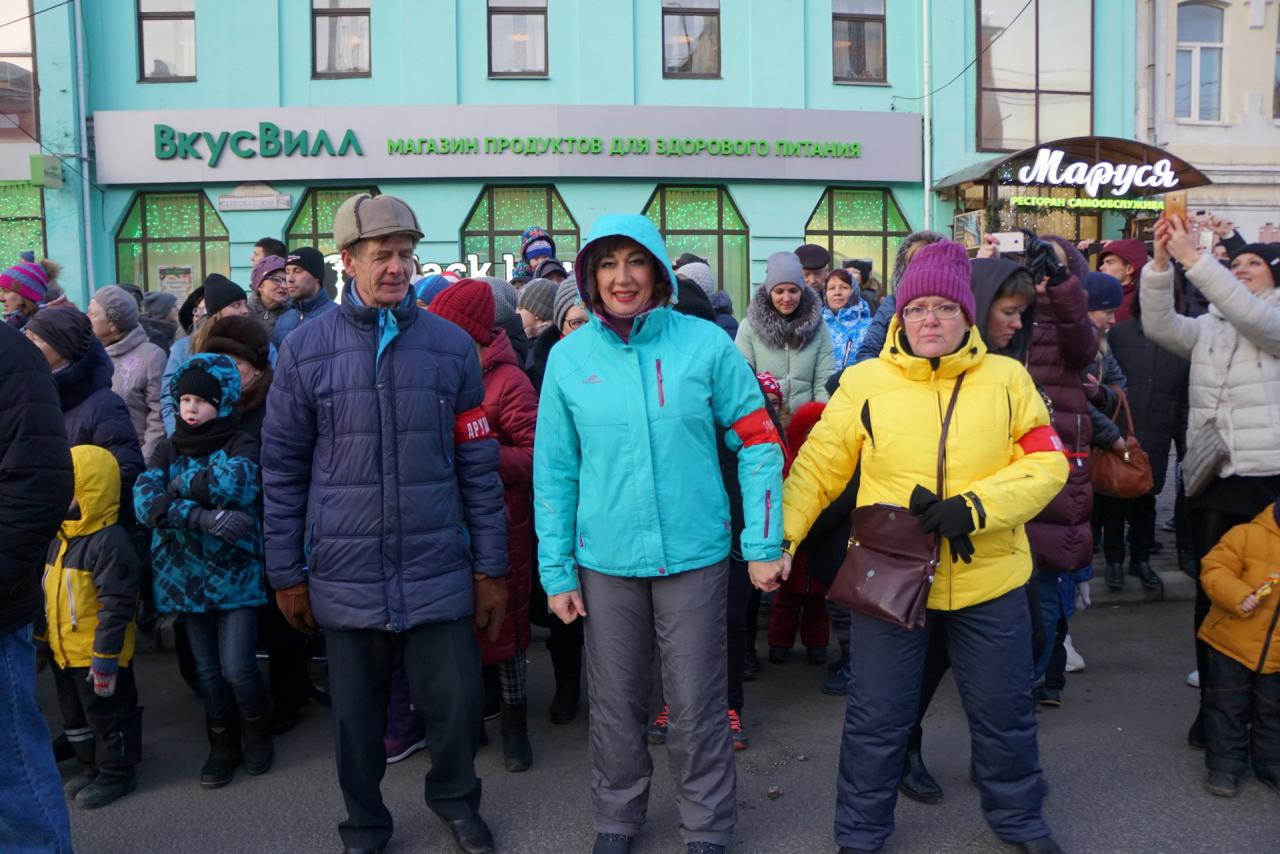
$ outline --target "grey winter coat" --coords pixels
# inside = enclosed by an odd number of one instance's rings
[[[149,460],[156,444],[166,435],[161,413],[162,383],[167,357],[162,349],[149,341],[146,331],[140,326],[130,331],[125,337],[104,347],[114,366],[111,388],[125,402],[145,460]]]
[[[833,346],[822,317],[822,306],[815,292],[807,286],[801,285],[801,302],[791,316],[783,317],[773,306],[770,294],[763,286],[758,289],[749,308],[746,320],[740,325],[735,341],[738,348],[756,373],[769,372],[777,379],[783,390],[785,405],[793,411],[802,404],[813,401],[826,402],[829,398],[825,383],[835,370]]]

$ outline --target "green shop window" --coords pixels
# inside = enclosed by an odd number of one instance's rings
[[[228,232],[215,209],[202,192],[183,193],[143,193],[136,197],[116,237],[117,275],[120,282],[133,282],[145,291],[170,291],[182,297],[211,273],[229,274],[230,268]]]
[[[286,243],[289,248],[309,246],[315,248],[327,257],[338,254],[339,250],[333,239],[333,222],[335,213],[342,203],[352,196],[363,193],[379,195],[377,187],[354,187],[319,188],[308,190],[286,232]]]
[[[35,253],[37,260],[46,256],[44,224],[44,203],[42,189],[25,182],[0,182],[0,266],[7,267],[17,262],[22,252],[30,251]]]
[[[513,264],[520,261],[521,233],[530,226],[545,227],[555,243],[559,260],[572,262],[576,257],[579,245],[579,226],[554,186],[491,186],[482,191],[466,219],[461,233],[464,261],[468,255],[476,255],[480,264],[494,263],[492,274],[501,278],[505,273],[504,256],[511,255]]]
[[[684,253],[690,253],[709,260],[720,289],[729,293],[737,313],[744,314],[749,300],[750,280],[748,249],[749,232],[746,223],[727,190],[719,187],[658,186],[644,209],[644,215],[651,219],[663,235],[669,256],[673,261]]]
[[[829,187],[824,191],[807,224],[805,232],[806,241],[827,247],[833,257],[833,266],[839,267],[848,259],[870,259],[873,263],[873,277],[886,284],[892,280],[894,260],[899,243],[911,230],[891,192],[886,189],[857,189]]]

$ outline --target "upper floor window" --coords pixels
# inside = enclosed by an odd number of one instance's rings
[[[33,27],[33,19],[30,0],[0,0],[0,24],[8,24],[0,27],[0,141],[39,139],[36,96]]]
[[[195,0],[138,0],[138,34],[139,80],[143,82],[191,82],[196,78]]]
[[[547,0],[488,0],[489,77],[547,77],[548,71]]]
[[[1177,42],[1175,62],[1175,118],[1196,121],[1220,121],[1223,38],[1223,9],[1206,3],[1190,2],[1180,4],[1177,11],[1176,34]]]
[[[367,77],[371,75],[370,9],[372,0],[312,0],[313,78]]]
[[[663,77],[719,78],[721,74],[720,0],[662,0],[663,58]]]
[[[1092,134],[1093,31],[1093,0],[979,0],[979,50],[978,150],[1017,151],[1047,140]]]
[[[886,82],[885,0],[833,0],[833,78],[841,82]]]

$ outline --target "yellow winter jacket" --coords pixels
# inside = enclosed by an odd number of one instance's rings
[[[844,371],[839,388],[793,463],[784,486],[784,535],[794,550],[803,541],[820,512],[843,491],[860,462],[862,468],[857,506],[880,503],[907,506],[916,484],[937,491],[937,452],[943,417],[958,375],[965,374],[948,434],[943,497],[963,495],[975,520],[973,563],[953,562],[945,543],[928,602],[930,609],[954,610],[992,600],[1026,583],[1033,567],[1024,525],[1056,496],[1067,480],[1068,462],[1052,430],[1047,408],[1026,369],[1014,359],[989,354],[974,329],[960,350],[935,361],[909,355],[899,340],[901,329],[895,317],[881,355]]]
[[[121,665],[127,665],[133,656],[135,643],[133,618],[141,576],[141,566],[130,538],[117,523],[121,484],[118,464],[110,452],[98,446],[81,445],[70,448],[75,478],[75,499],[80,511],[64,521],[50,546],[43,581],[46,627],[36,638],[48,642],[54,661],[62,668],[91,667],[92,658],[117,658]]]
[[[1274,503],[1257,515],[1252,522],[1231,528],[1202,560],[1200,583],[1213,605],[1199,629],[1198,637],[1220,652],[1247,667],[1265,674],[1280,673],[1280,637],[1274,622],[1280,603],[1280,590],[1274,590],[1260,600],[1257,608],[1248,615],[1240,611],[1240,604],[1275,573],[1280,573],[1280,531]]]

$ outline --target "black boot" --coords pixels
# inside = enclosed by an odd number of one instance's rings
[[[74,757],[76,753],[65,732],[61,733],[52,740],[52,749],[54,754],[55,762],[61,762]]]
[[[213,789],[225,786],[233,779],[235,770],[243,761],[240,742],[239,717],[235,713],[223,720],[207,717],[206,722],[207,735],[210,743],[210,753],[201,771],[200,782],[203,787]]]
[[[941,802],[943,798],[943,791],[938,783],[931,775],[924,763],[920,750],[908,750],[906,760],[906,768],[900,784],[900,791],[908,797],[921,803],[932,804]]]
[[[501,715],[501,690],[500,679],[497,665],[487,665],[482,668],[482,680],[484,687],[483,721],[489,721]]]
[[[1149,590],[1159,589],[1162,584],[1160,577],[1152,568],[1148,561],[1131,561],[1131,567],[1138,576],[1143,587]]]
[[[533,756],[527,732],[527,702],[513,703],[502,703],[501,727],[502,745],[505,769],[510,772],[524,772],[532,766]]]
[[[1123,563],[1117,562],[1108,562],[1106,566],[1106,584],[1109,589],[1118,591],[1124,587],[1125,574]]]
[[[581,692],[582,646],[566,643],[551,650],[556,688],[549,712],[550,722],[559,725],[567,725],[576,718]]]
[[[83,809],[92,810],[105,806],[136,790],[137,782],[135,773],[131,770],[122,775],[99,773],[92,783],[79,791],[74,798],[75,805]]]
[[[251,775],[265,774],[272,766],[274,755],[272,736],[272,720],[270,710],[266,710],[256,718],[243,718],[243,758],[245,769]]]

